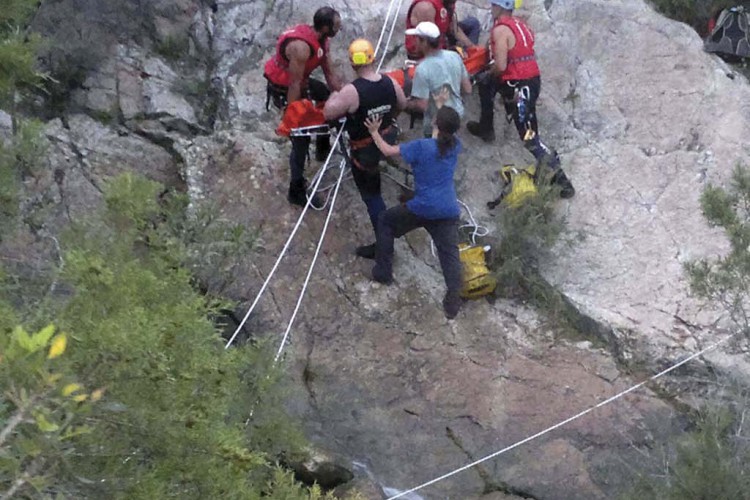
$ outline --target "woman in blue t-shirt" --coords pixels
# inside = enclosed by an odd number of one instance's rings
[[[443,303],[446,318],[451,319],[457,315],[462,303],[459,293],[462,282],[462,271],[458,248],[458,219],[460,212],[453,178],[462,144],[455,134],[461,126],[458,113],[450,107],[444,106],[437,111],[433,131],[433,138],[415,140],[396,146],[387,144],[378,131],[380,124],[380,119],[367,119],[366,125],[376,145],[385,156],[400,156],[411,166],[414,176],[415,196],[405,204],[393,207],[381,213],[378,221],[376,263],[371,273],[374,280],[387,284],[392,282],[394,239],[420,227],[425,228],[434,241],[447,288]]]

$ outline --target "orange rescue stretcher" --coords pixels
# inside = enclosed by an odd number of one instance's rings
[[[277,135],[288,137],[323,135],[330,133],[330,128],[326,123],[323,113],[323,103],[315,103],[307,99],[302,99],[291,103],[287,106],[280,123],[276,130]],[[485,47],[469,47],[463,55],[463,61],[471,78],[473,78],[486,69],[491,62],[489,56],[489,50]],[[394,79],[409,96],[411,85],[416,68],[416,63],[401,69],[388,71],[384,74]]]

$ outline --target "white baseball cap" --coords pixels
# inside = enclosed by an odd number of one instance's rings
[[[415,28],[407,29],[405,32],[406,35],[415,35],[420,37],[432,39],[436,39],[440,37],[440,29],[432,22],[426,21],[424,22],[420,22]]]

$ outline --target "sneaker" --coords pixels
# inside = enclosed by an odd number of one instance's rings
[[[446,318],[450,320],[454,319],[457,315],[460,310],[463,301],[457,293],[453,293],[447,292],[443,300],[443,307]]]
[[[392,284],[393,280],[392,275],[385,274],[384,272],[379,269],[377,265],[372,268],[372,279],[377,282],[386,285]]]
[[[489,127],[483,127],[479,122],[473,121],[469,121],[466,125],[467,130],[473,135],[478,137],[485,142],[489,143],[494,142],[495,138],[495,133],[493,128]]]
[[[377,244],[373,243],[368,245],[358,246],[355,251],[355,254],[359,257],[374,260],[376,252],[376,245]]]

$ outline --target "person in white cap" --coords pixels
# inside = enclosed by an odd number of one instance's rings
[[[456,15],[455,8],[456,0],[413,0],[406,14],[406,29],[415,28],[420,22],[427,21],[433,22],[439,29],[441,33],[441,49],[451,49],[458,45],[466,48],[474,46],[478,43],[481,27],[479,20],[473,16],[469,16],[459,22]],[[416,61],[421,60],[423,54],[418,51],[416,45],[417,41],[415,36],[405,35],[405,45],[408,59]]]
[[[471,84],[468,73],[460,55],[453,51],[440,49],[441,35],[439,28],[433,22],[421,22],[414,28],[406,30],[406,35],[415,35],[417,40],[417,49],[426,56],[417,67],[415,71],[410,99],[407,105],[407,111],[420,112],[424,114],[423,130],[425,137],[431,137],[433,126],[432,121],[437,111],[433,95],[447,92],[447,98],[445,105],[451,107],[462,117],[464,112],[462,93],[471,94]]]

